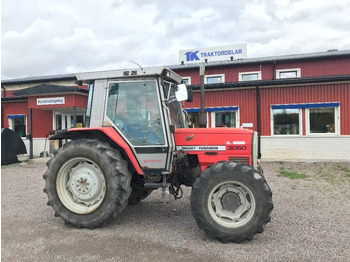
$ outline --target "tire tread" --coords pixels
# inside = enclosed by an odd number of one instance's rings
[[[252,167],[236,162],[219,162],[205,169],[195,182],[193,186],[190,199],[191,201],[191,210],[194,217],[199,228],[203,230],[211,238],[216,239],[224,243],[231,242],[240,243],[247,240],[252,240],[255,234],[262,233],[266,224],[271,221],[270,213],[273,209],[272,194],[271,190],[263,176],[257,180],[254,177],[254,170]],[[251,224],[249,226],[242,234],[230,233],[229,230],[225,231],[218,225],[212,221],[209,221],[204,213],[206,208],[203,204],[203,199],[208,192],[204,192],[207,184],[222,172],[226,171],[232,172],[233,177],[238,174],[242,176],[250,176],[250,180],[259,188],[262,195],[264,209],[260,215],[257,223]]]
[[[47,162],[48,169],[43,176],[46,182],[44,190],[48,197],[49,201],[55,212],[55,216],[57,216],[64,220],[65,224],[73,226],[77,228],[89,228],[91,229],[105,225],[118,215],[126,206],[128,202],[128,198],[131,192],[131,188],[130,184],[131,180],[131,175],[127,168],[127,161],[122,158],[120,152],[112,148],[108,143],[89,139],[78,139],[65,144],[57,151],[54,157]],[[103,162],[108,164],[100,168],[107,170],[104,175],[106,176],[110,176],[111,187],[110,192],[100,207],[88,215],[95,214],[91,216],[76,214],[66,209],[60,201],[57,195],[54,183],[58,171],[56,162],[58,158],[68,158],[78,148],[87,150],[91,153],[92,157],[97,159],[99,163]]]

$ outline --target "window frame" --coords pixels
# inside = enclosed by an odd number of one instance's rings
[[[238,77],[239,81],[254,81],[261,80],[262,78],[262,76],[261,71],[253,71],[249,72],[240,72],[238,73]],[[246,75],[251,75],[253,74],[257,74],[258,78],[255,80],[243,80],[243,76]]]
[[[9,129],[10,129],[18,134],[14,129],[14,119],[23,118],[24,118],[25,132],[26,133],[22,136],[19,137],[24,138],[25,138],[28,133],[28,119],[26,115],[24,114],[9,114],[8,116],[7,114],[8,124]]]
[[[187,77],[182,77],[183,81],[184,80],[186,79],[188,82],[189,83],[185,85],[191,85],[191,77],[189,76],[185,76]]]
[[[233,112],[236,114],[236,118],[235,125],[237,125],[233,128],[239,128],[240,126],[239,108],[238,106],[233,106],[231,107],[213,107],[209,108],[211,116],[211,125],[209,125],[213,128],[216,128],[215,123],[216,123],[215,114],[216,113],[221,112],[219,113],[228,112]]]
[[[205,75],[204,78],[204,83],[207,84],[208,84],[207,78],[214,77],[221,77],[222,81],[222,82],[219,83],[225,83],[225,74],[214,74],[212,75]]]
[[[184,111],[186,111],[186,114],[194,113],[198,113],[200,112],[200,108],[183,108]],[[207,120],[206,128],[210,127],[209,126],[209,115],[207,109],[206,112],[205,111]]]
[[[333,136],[340,136],[341,132],[340,119],[340,102],[318,102],[314,103],[307,103],[301,104],[303,103],[297,104],[292,103],[290,104],[270,104],[270,122],[271,136],[275,136],[281,137],[286,136],[290,137],[291,136],[308,136],[313,137],[328,136],[326,137]],[[299,120],[300,127],[299,130],[299,135],[274,135],[273,109],[285,109],[283,108],[290,109],[299,109]],[[335,113],[335,133],[310,133],[310,110],[308,110],[312,108],[335,108],[334,115]],[[305,119],[305,134],[304,131],[303,124],[304,122]]]
[[[296,78],[300,78],[301,76],[301,69],[299,68],[294,68],[290,69],[280,69],[276,70],[276,79],[285,79]],[[281,78],[279,74],[284,72],[296,72],[296,77]]]
[[[215,127],[215,121],[213,121],[215,117],[215,112],[222,112],[235,111],[236,113],[236,128],[239,128],[240,126],[240,120],[239,107],[237,106],[226,106],[224,107],[206,107],[206,111],[207,123],[206,127]],[[188,114],[191,113],[195,113],[200,112],[200,108],[185,108],[182,110],[185,110]],[[209,112],[211,117],[211,122],[209,126]]]
[[[299,134],[274,134],[274,116],[273,112],[274,108],[273,109],[271,105],[270,111],[271,119],[270,126],[271,124],[271,136],[278,137],[297,137],[302,136],[303,132],[302,133],[303,127],[302,114],[303,116],[302,108],[292,108],[294,109],[298,109],[299,113],[298,111],[299,117],[298,116],[299,124]],[[290,107],[289,109],[291,109]]]
[[[339,136],[340,134],[340,113],[339,115],[340,109],[339,111],[340,104],[337,106],[333,106],[335,107],[330,106],[322,107],[323,106],[306,108],[305,111],[305,118],[306,134],[304,135],[313,137],[316,136]],[[313,108],[334,108],[334,118],[335,132],[333,133],[311,133],[310,130],[310,109],[312,109]]]

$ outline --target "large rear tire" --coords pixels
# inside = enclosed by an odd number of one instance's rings
[[[270,213],[273,208],[272,197],[272,193],[263,176],[258,173],[251,167],[235,162],[220,162],[204,170],[202,174],[198,177],[193,185],[191,196],[191,210],[198,226],[210,237],[225,243],[230,242],[240,243],[245,240],[252,240],[255,234],[264,232],[264,225],[270,221]]]
[[[107,143],[94,140],[84,139],[80,139],[65,144],[47,164],[48,168],[43,177],[46,181],[46,185],[44,191],[48,196],[48,205],[53,207],[56,216],[62,217],[66,224],[70,224],[78,228],[93,228],[105,225],[124,209],[128,202],[128,199],[131,192],[131,175],[127,167],[127,161],[122,158],[119,151],[114,149]]]

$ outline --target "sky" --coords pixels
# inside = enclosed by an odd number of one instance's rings
[[[318,52],[323,52],[331,49],[350,50],[350,0],[232,0],[203,1],[195,0],[147,0],[106,0],[100,1],[82,0],[1,0],[1,79],[7,79],[116,69],[132,68],[136,67],[130,60],[136,62],[142,66],[158,66],[179,64],[179,50],[247,43],[247,58]]]

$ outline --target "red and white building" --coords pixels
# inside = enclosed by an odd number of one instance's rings
[[[241,59],[205,63],[205,103],[208,123],[207,127],[225,126],[230,127],[249,128],[259,132],[261,136],[261,151],[262,159],[294,160],[350,160],[350,50],[341,51],[331,50],[326,52],[296,55]],[[27,145],[29,145],[25,134],[32,133],[34,156],[44,150],[45,139],[50,131],[68,128],[77,125],[83,125],[87,96],[87,87],[77,86],[75,74],[2,80],[2,127],[9,127],[22,135]],[[200,84],[199,63],[173,65],[169,67],[179,74],[194,91],[194,102],[183,104],[193,125],[197,125],[200,105],[199,92]],[[28,127],[31,116],[32,127]]]

